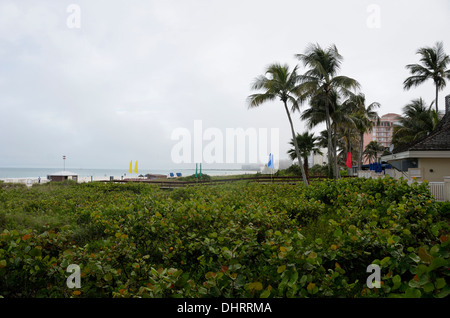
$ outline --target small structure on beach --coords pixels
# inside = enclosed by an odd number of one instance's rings
[[[66,171],[62,171],[47,175],[47,179],[51,181],[59,182],[67,180],[72,180],[77,182],[78,180],[78,174],[72,172]]]
[[[145,176],[146,178],[151,180],[154,179],[166,179],[167,177],[167,175],[157,174],[146,174]]]

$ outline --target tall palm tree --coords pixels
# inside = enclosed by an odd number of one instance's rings
[[[392,143],[395,148],[401,147],[402,145],[406,145],[418,139],[426,136],[435,129],[439,122],[439,118],[437,112],[432,108],[433,104],[432,102],[428,107],[422,98],[418,98],[413,100],[403,108],[403,115],[400,121],[400,126],[394,128]]]
[[[366,99],[364,94],[360,93],[360,94],[354,96],[350,101],[355,104],[357,110],[354,116],[356,129],[360,135],[359,138],[358,166],[360,170],[362,169],[364,145],[364,134],[372,131],[373,127],[379,123],[380,119],[379,115],[375,110],[375,108],[379,108],[380,104],[378,102],[374,102],[366,106]]]
[[[332,45],[325,49],[316,44],[310,44],[306,49],[304,53],[295,55],[303,64],[305,67],[309,68],[304,75],[300,76],[301,83],[299,87],[300,101],[304,101],[318,95],[322,95],[324,100],[326,128],[330,137],[332,135],[331,130],[332,130],[330,112],[330,100],[333,90],[339,94],[347,97],[352,95],[351,90],[359,88],[359,84],[355,79],[344,76],[337,75],[341,65],[343,58],[339,53],[335,45]],[[334,167],[330,169],[336,179],[338,176],[336,151],[333,147],[331,137],[328,140],[328,161],[330,166]],[[334,153],[334,166],[332,164],[332,156]]]
[[[278,99],[282,101],[290,124],[292,136],[298,161],[301,171],[303,180],[306,186],[308,186],[308,181],[305,173],[301,156],[295,135],[293,124],[288,106],[290,102],[292,112],[299,110],[299,104],[295,95],[298,89],[299,76],[297,73],[297,66],[291,72],[288,65],[281,65],[276,63],[268,66],[264,75],[257,76],[252,85],[252,90],[263,90],[263,92],[250,95],[248,99],[249,108],[255,108],[266,102]]]
[[[297,134],[296,137],[297,144],[299,148],[300,154],[303,158],[304,164],[303,164],[306,177],[309,181],[309,170],[308,157],[312,154],[322,154],[317,144],[318,137],[315,137],[313,132],[311,134],[307,131],[302,134]],[[292,139],[289,144],[294,147],[287,152],[292,160],[295,160],[297,157],[296,153],[294,140]]]
[[[356,149],[359,135],[357,132],[354,120],[354,114],[350,114],[349,118],[352,122],[348,124],[339,125],[336,136],[337,142],[336,148],[338,151],[338,160],[339,166],[346,166],[348,153],[349,154],[350,152],[352,161],[353,163],[354,154],[353,149]],[[352,169],[347,167],[347,175],[351,175]]]
[[[378,160],[378,155],[384,151],[385,150],[384,146],[376,141],[371,141],[366,147],[364,151],[364,155],[367,160],[369,160],[370,163],[379,161]]]
[[[351,153],[352,136],[356,127],[355,120],[356,105],[352,101],[352,97],[356,95],[352,95],[342,103],[337,103],[334,111],[331,116],[333,121],[333,128],[335,137],[333,141],[334,143],[334,148],[336,153],[335,158],[335,162],[338,168],[339,159],[338,152],[338,144],[339,142],[344,146],[340,148]],[[349,168],[348,173],[350,174],[351,170]],[[338,173],[338,177],[340,178],[340,173]]]
[[[412,87],[418,86],[431,79],[435,85],[435,102],[436,112],[439,113],[438,104],[438,94],[446,85],[446,79],[450,79],[450,69],[446,69],[450,62],[450,58],[444,51],[442,42],[436,42],[435,47],[423,47],[418,49],[416,53],[420,55],[420,60],[421,64],[413,64],[405,65],[412,75],[404,81],[404,89],[408,90]]]
[[[340,97],[336,90],[331,90],[329,97],[329,105],[331,105],[329,113],[331,121],[331,142],[328,138],[326,142],[330,141],[331,146],[332,160],[335,166],[335,171],[339,171],[337,163],[339,162],[337,154],[338,144],[341,138],[346,139],[347,149],[350,149],[348,140],[351,133],[355,126],[354,117],[355,108],[354,103],[351,103],[349,99],[343,102],[340,101]],[[302,113],[301,119],[306,121],[308,128],[312,128],[317,125],[326,121],[326,114],[324,94],[319,94],[310,98],[310,107]],[[339,178],[340,174],[338,173],[337,177]]]

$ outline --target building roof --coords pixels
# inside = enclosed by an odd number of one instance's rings
[[[79,176],[77,175],[79,174],[68,171],[61,171],[59,172],[48,174],[50,176]]]
[[[394,113],[388,113],[380,117],[381,120],[385,120],[388,119],[386,120],[395,119],[400,119],[401,117],[401,115]]]
[[[446,112],[446,113],[439,123],[435,130],[428,135],[413,142],[407,145],[402,146],[397,148],[393,150],[393,154],[400,153],[406,151],[450,151],[450,112]]]

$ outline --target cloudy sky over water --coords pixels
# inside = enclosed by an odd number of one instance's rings
[[[435,98],[432,82],[407,92],[403,90],[403,80],[409,75],[404,65],[419,62],[415,51],[422,46],[432,46],[437,41],[443,41],[446,52],[450,55],[450,4],[449,0],[393,1],[332,0],[312,1],[290,0],[204,0],[106,1],[0,0],[0,167],[56,167],[62,165],[62,155],[67,155],[66,168],[127,168],[130,160],[138,160],[143,170],[176,167],[170,152],[178,141],[171,140],[172,132],[178,128],[194,131],[194,120],[201,120],[203,129],[216,128],[225,135],[226,128],[279,129],[280,153],[284,158],[291,135],[286,115],[280,102],[269,103],[248,111],[246,99],[251,92],[250,83],[272,62],[286,63],[293,67],[300,63],[293,57],[313,42],[325,47],[334,43],[344,58],[341,74],[357,78],[368,101],[381,103],[380,114],[391,112],[400,113],[403,106],[412,99],[422,96],[428,104]],[[306,129],[297,112],[293,115],[296,131],[302,132]],[[440,93],[440,106],[444,105],[444,96],[450,94],[449,86]]]

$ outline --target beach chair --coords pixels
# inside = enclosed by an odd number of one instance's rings
[[[174,177],[174,173],[171,172],[169,175],[170,177]]]
[[[183,175],[180,173],[176,173],[177,177],[181,177]]]

